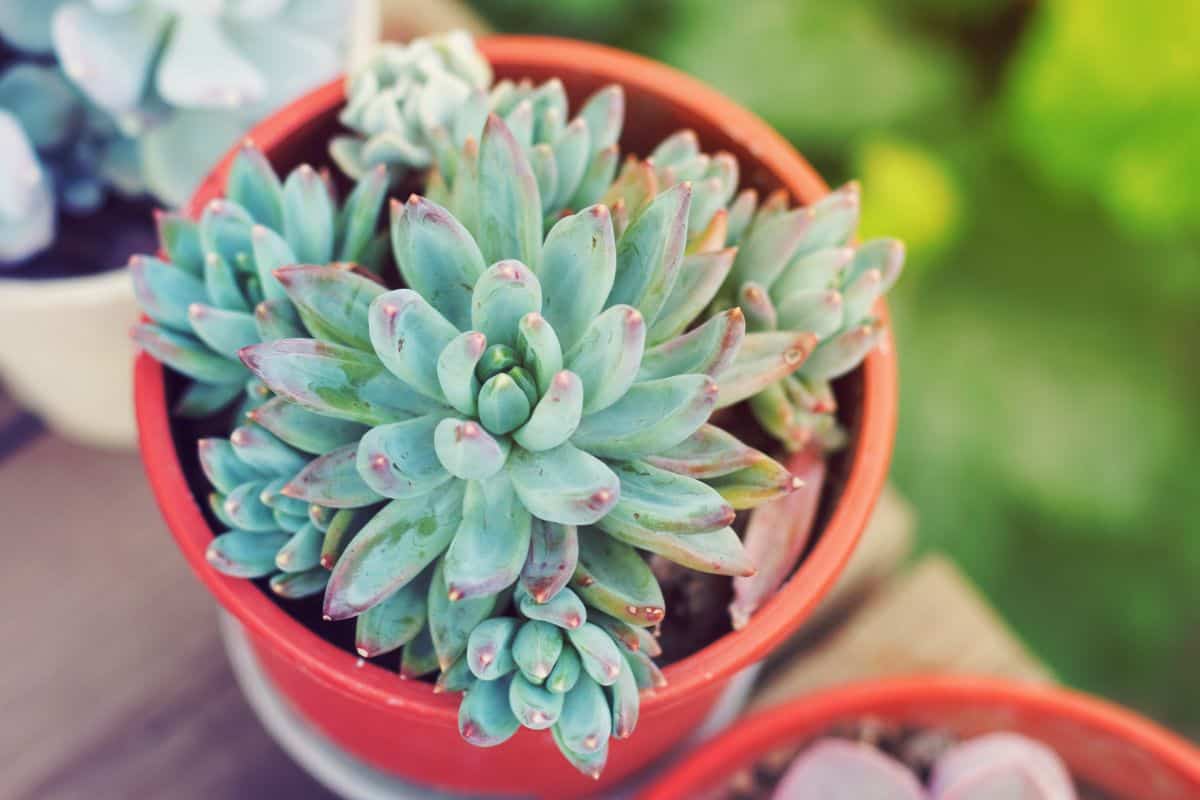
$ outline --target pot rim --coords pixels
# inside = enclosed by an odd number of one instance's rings
[[[269,642],[332,689],[399,709],[409,708],[456,725],[458,698],[434,693],[432,683],[398,680],[396,674],[331,644],[303,626],[250,581],[223,576],[206,564],[205,549],[214,536],[189,488],[175,449],[165,397],[165,371],[150,355],[140,353],[135,364],[135,396],[141,455],[157,502],[186,560],[219,602],[257,637]],[[800,625],[830,588],[852,554],[883,486],[888,470],[897,419],[897,363],[885,306],[881,300],[877,310],[885,324],[885,337],[864,363],[861,420],[848,478],[836,506],[815,546],[783,588],[759,610],[744,629],[726,635],[688,657],[665,668],[668,686],[642,693],[643,713],[681,702],[693,691],[711,681],[724,679],[763,657]],[[634,90],[670,99],[750,146],[763,165],[800,202],[811,203],[829,190],[811,166],[768,124],[698,80],[655,61],[601,45],[551,37],[495,36],[479,39],[480,48],[492,63],[536,70],[586,64],[586,71]],[[267,153],[314,116],[344,103],[344,82],[339,79],[323,86],[262,122],[250,136]],[[194,214],[220,193],[233,154],[232,150],[202,183],[188,209]]]
[[[1050,718],[1065,718],[1105,732],[1122,741],[1133,742],[1196,787],[1200,787],[1200,752],[1180,737],[1132,711],[1103,699],[1056,685],[1023,683],[1001,678],[958,676],[915,676],[854,683],[805,695],[751,715],[689,754],[637,800],[666,800],[689,797],[726,779],[739,766],[808,730],[810,726],[923,702],[935,706],[976,703],[983,699],[992,704],[1016,707]]]

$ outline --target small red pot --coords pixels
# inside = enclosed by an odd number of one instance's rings
[[[902,724],[944,729],[964,737],[999,731],[1018,732],[1047,744],[1063,758],[1075,778],[1103,790],[1122,800],[1195,800],[1200,797],[1200,750],[1138,715],[1102,700],[1061,688],[1025,685],[993,679],[929,677],[857,684],[798,699],[748,718],[696,751],[640,796],[639,800],[688,800],[712,791],[777,747],[800,744],[840,723],[871,717]]]
[[[524,730],[498,748],[479,749],[463,743],[456,729],[457,696],[436,696],[428,683],[399,680],[396,674],[325,642],[291,617],[251,582],[224,577],[206,564],[203,551],[214,536],[188,486],[174,442],[166,399],[167,376],[159,364],[143,353],[136,364],[135,387],[142,456],[159,505],[185,557],[216,598],[245,627],[258,658],[277,687],[306,718],[346,750],[377,767],[432,786],[478,794],[528,794],[558,797],[578,796],[610,786],[655,760],[697,727],[734,674],[763,657],[801,625],[833,583],[850,556],[882,489],[891,453],[897,414],[896,361],[890,337],[845,384],[853,443],[847,454],[844,482],[817,543],[786,586],[745,627],[666,669],[669,686],[643,696],[639,728],[630,741],[614,742],[606,770],[598,783],[581,776],[561,758],[549,737]],[[627,122],[622,149],[641,153],[678,128],[692,127],[707,150],[727,149],[741,160],[743,183],[767,190],[783,187],[799,202],[809,204],[827,192],[827,187],[801,156],[764,122],[705,85],[656,62],[597,45],[535,37],[491,37],[480,44],[500,78],[562,79],[574,106],[599,87],[616,81],[627,91]],[[336,116],[345,99],[340,80],[313,92],[258,126],[250,135],[280,172],[306,161],[325,162],[325,142],[337,129]],[[212,172],[191,203],[193,214],[222,192],[232,153]]]

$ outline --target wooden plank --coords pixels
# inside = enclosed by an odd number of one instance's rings
[[[328,794],[297,768],[264,732],[235,686],[218,638],[214,605],[180,557],[147,490],[136,455],[91,452],[46,435],[0,462],[1,529],[6,551],[0,562],[0,581],[9,600],[0,628],[5,654],[0,666],[0,798],[231,798],[273,796],[328,798]]]
[[[752,710],[837,684],[860,680],[905,675],[939,673],[988,675],[1040,682],[1053,681],[1051,671],[1037,660],[952,562],[933,554],[868,597],[856,611],[824,639],[795,654],[776,670],[755,696]]]

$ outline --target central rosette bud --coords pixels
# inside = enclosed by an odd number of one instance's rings
[[[491,434],[502,435],[515,430],[527,421],[539,398],[538,389],[534,375],[514,348],[503,344],[495,344],[486,349],[476,368],[476,376],[482,385],[477,398],[478,417],[481,423]],[[538,319],[537,324],[546,324]]]

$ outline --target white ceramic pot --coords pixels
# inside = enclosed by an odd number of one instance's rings
[[[134,350],[128,331],[139,316],[129,276],[124,268],[84,277],[40,280],[17,280],[0,277],[0,379],[17,401],[40,416],[51,429],[64,437],[85,445],[109,448],[132,448],[136,442],[130,377]]]

